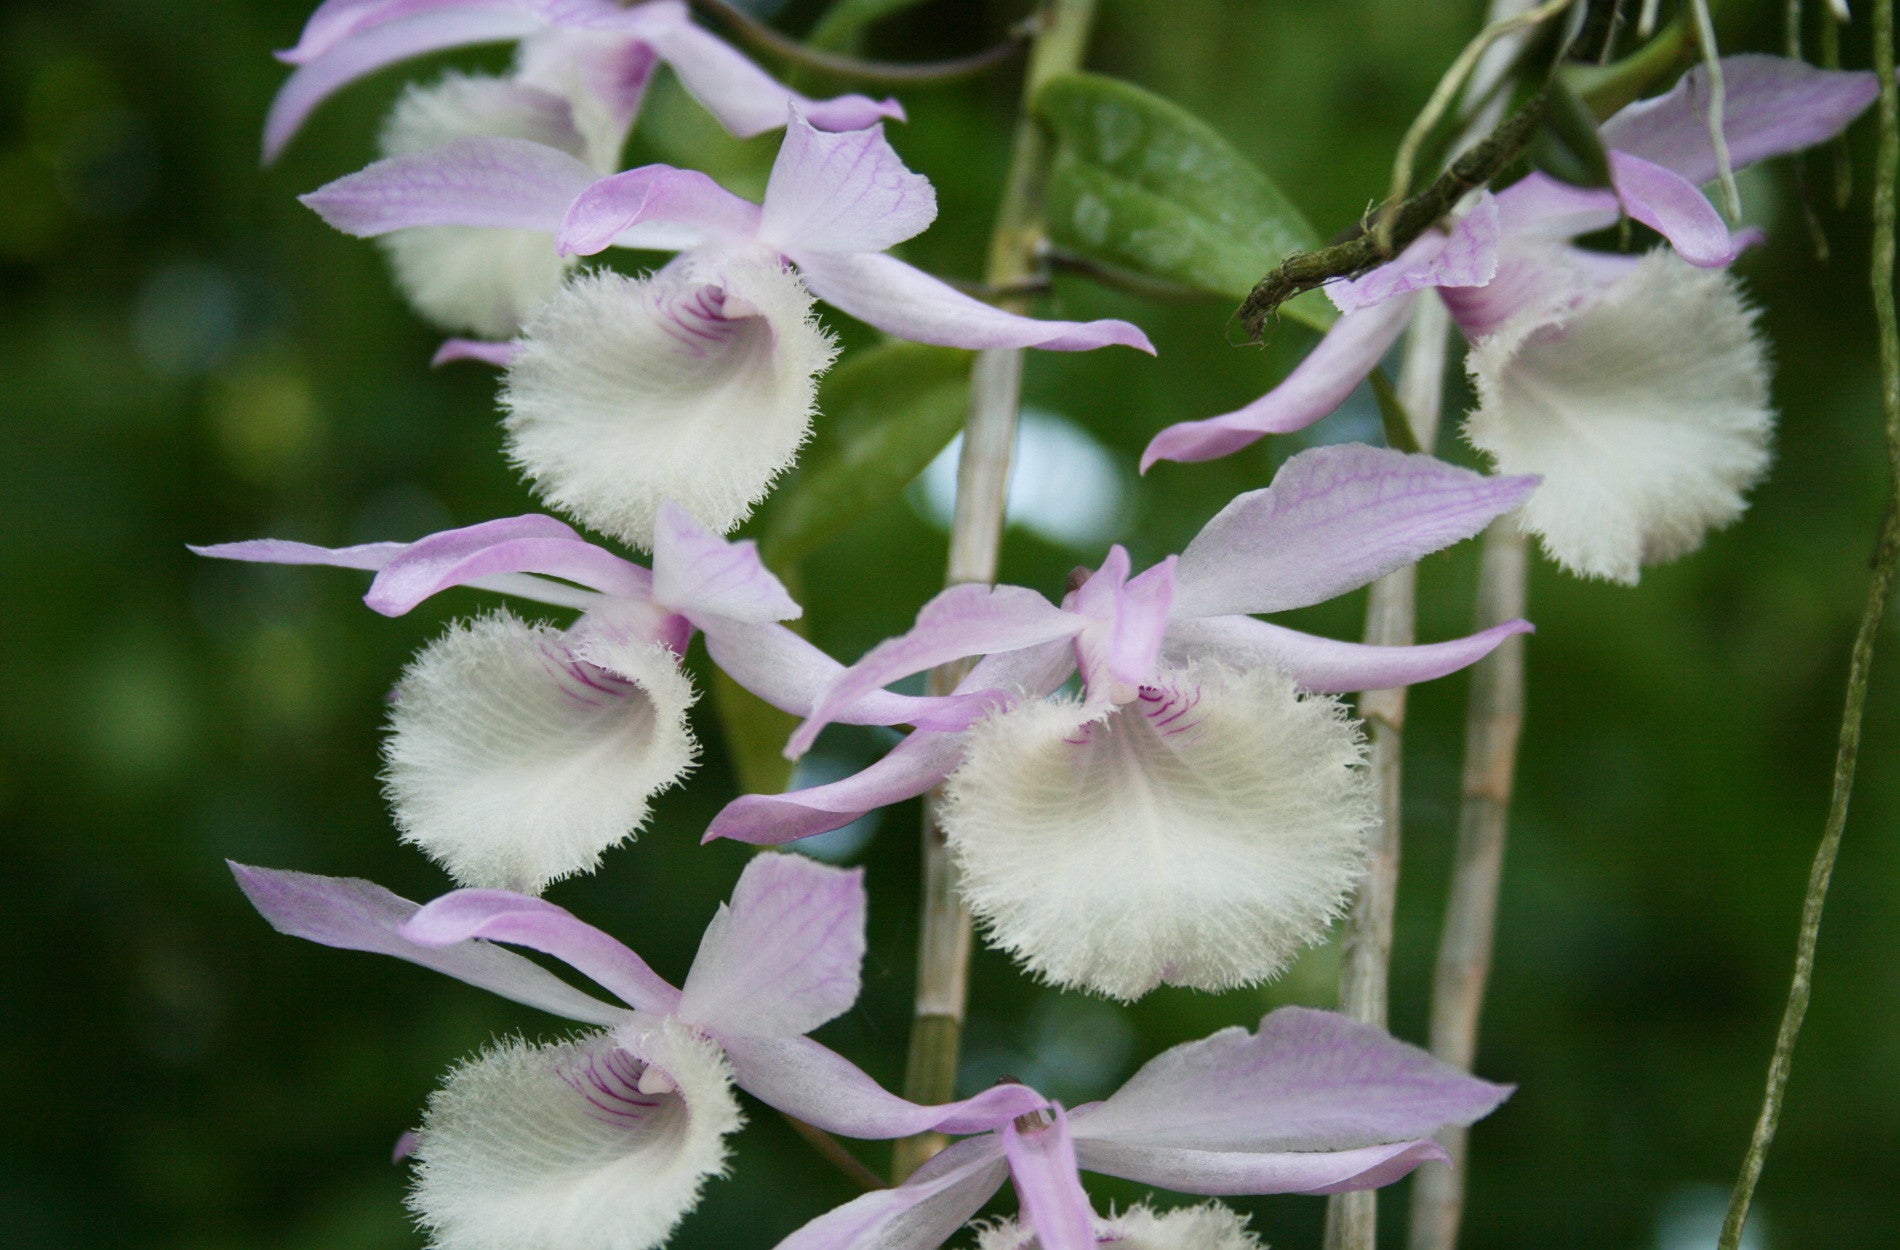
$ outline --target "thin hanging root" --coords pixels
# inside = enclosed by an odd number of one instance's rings
[[[1725,213],[1732,223],[1740,220],[1742,209],[1726,138],[1724,124],[1726,91],[1708,0],[1690,0],[1694,17],[1697,41],[1710,82],[1707,121],[1711,141],[1716,157]]]
[[[1519,30],[1536,25],[1566,11],[1576,0],[1548,0],[1543,4],[1520,15],[1496,22],[1482,31],[1466,46],[1438,84],[1425,106],[1406,133],[1395,156],[1392,181],[1377,229],[1383,244],[1390,244],[1392,218],[1409,192],[1415,161],[1425,140],[1440,121],[1484,53],[1496,41]]]

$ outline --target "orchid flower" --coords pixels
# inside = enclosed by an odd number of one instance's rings
[[[1677,558],[1741,514],[1746,491],[1766,469],[1772,423],[1766,354],[1735,281],[1723,271],[1748,236],[1733,236],[1696,185],[1717,176],[1706,120],[1707,72],[1697,68],[1663,96],[1629,105],[1601,126],[1615,188],[1577,189],[1538,173],[1477,204],[1446,233],[1429,233],[1386,266],[1327,288],[1344,315],[1314,350],[1275,390],[1232,414],[1169,426],[1144,453],[1143,470],[1158,460],[1198,461],[1228,454],[1267,434],[1301,430],[1336,409],[1397,339],[1422,288],[1436,287],[1473,347],[1467,362],[1480,402],[1463,433],[1503,473],[1539,473],[1545,481],[1519,518],[1552,558],[1575,573],[1634,584],[1643,565]],[[1753,55],[1724,58],[1726,142],[1737,167],[1811,145],[1838,133],[1873,100],[1877,88],[1872,74],[1817,70],[1798,61]],[[1585,251],[1568,240],[1615,224],[1622,212],[1658,230],[1673,246],[1640,259]]]
[[[1270,487],[1235,498],[1180,555],[1131,578],[1128,554],[1119,548],[1058,607],[1025,587],[954,586],[924,606],[911,632],[881,644],[832,682],[789,744],[788,755],[806,749],[825,722],[894,679],[970,655],[988,655],[956,690],[966,700],[987,692],[1008,705],[964,731],[919,729],[866,771],[827,786],[737,799],[715,819],[706,836],[774,844],[837,828],[869,810],[945,784],[941,824],[961,869],[963,894],[991,940],[1050,982],[1133,999],[1162,982],[1219,990],[1275,976],[1299,949],[1321,938],[1361,873],[1374,809],[1357,728],[1331,694],[1420,683],[1469,665],[1529,624],[1516,620],[1459,640],[1414,647],[1365,646],[1315,637],[1248,616],[1321,603],[1474,533],[1524,500],[1536,479],[1487,477],[1434,460],[1356,444],[1311,449],[1287,461]],[[1080,668],[1082,698],[1046,698]]]
[[[813,1221],[780,1243],[776,1250],[936,1250],[1010,1178],[1018,1191],[1023,1231],[1033,1231],[1039,1250],[1096,1250],[1099,1225],[1078,1177],[1082,1169],[1193,1194],[1333,1193],[1378,1187],[1397,1181],[1425,1161],[1448,1159],[1431,1134],[1448,1125],[1468,1125],[1496,1108],[1512,1089],[1474,1078],[1375,1028],[1332,1012],[1285,1006],[1264,1017],[1256,1033],[1236,1027],[1163,1051],[1106,1100],[1066,1111],[1057,1104],[946,1148],[898,1188],[866,1194]],[[1237,1250],[1252,1244],[1226,1220],[1209,1215],[1198,1220],[1136,1222],[1167,1231],[1142,1250]],[[1180,1234],[1197,1224],[1211,1230],[1227,1225],[1228,1241],[1188,1241]]]
[[[564,1042],[537,1045],[506,1041],[452,1071],[431,1099],[415,1141],[411,1207],[439,1250],[639,1250],[660,1245],[697,1201],[703,1182],[726,1168],[725,1137],[743,1123],[732,1085],[809,1124],[854,1137],[891,1138],[931,1130],[962,1134],[989,1130],[1044,1105],[1040,1096],[1021,1086],[999,1086],[964,1102],[924,1108],[888,1094],[854,1064],[803,1035],[850,1009],[859,995],[866,933],[862,871],[831,868],[792,854],[754,857],[706,930],[683,987],[675,988],[617,940],[546,901],[498,890],[457,890],[420,908],[370,882],[232,865],[241,888],[274,929],[326,945],[395,956],[594,1029]],[[496,943],[522,946],[559,959],[619,1001],[603,1001]]]
[[[750,137],[783,125],[788,103],[826,129],[856,129],[884,118],[904,119],[896,100],[874,101],[856,94],[818,102],[789,91],[730,46],[692,22],[687,6],[679,0],[651,0],[626,6],[610,0],[325,0],[311,15],[296,46],[278,55],[296,68],[272,104],[265,128],[264,159],[273,161],[311,113],[331,93],[386,66],[445,49],[495,42],[519,42],[516,82],[556,93],[570,101],[594,152],[616,160],[656,63],[668,63],[687,90],[734,136]]]
[[[194,548],[200,555],[260,562],[329,565],[378,571],[365,600],[373,610],[398,617],[448,587],[470,585],[582,613],[569,628],[527,623],[504,611],[457,625],[425,648],[404,672],[392,709],[384,778],[401,835],[443,865],[458,882],[538,892],[553,880],[596,867],[600,854],[644,825],[653,795],[677,782],[697,756],[686,714],[696,695],[679,662],[695,629],[704,631],[714,660],[805,710],[843,667],[779,624],[803,611],[759,561],[752,542],[729,543],[700,529],[683,510],[663,506],[652,571],[595,546],[557,519],[531,514],[438,533],[413,543],[379,543],[336,549],[270,539]],[[963,725],[982,710],[980,704],[879,694],[846,713],[857,723]]]
[[[641,280],[604,272],[571,281],[530,316],[517,343],[485,355],[509,366],[503,395],[511,456],[550,504],[637,547],[647,546],[658,501],[673,498],[721,533],[741,522],[795,457],[810,428],[816,377],[832,360],[833,342],[811,319],[811,292],[879,328],[916,341],[970,348],[1023,347],[1081,351],[1114,343],[1154,350],[1139,328],[1123,321],[1040,321],[995,309],[884,253],[924,229],[936,216],[935,194],[927,179],[907,169],[878,126],[835,135],[793,116],[761,205],[740,199],[700,173],[656,164],[604,179],[567,152],[521,139],[468,139],[378,163],[303,198],[329,223],[350,234],[372,237],[426,226],[539,231],[559,239],[562,252],[596,253],[611,244],[685,250],[661,271]],[[459,345],[450,352],[484,354],[483,348]]]

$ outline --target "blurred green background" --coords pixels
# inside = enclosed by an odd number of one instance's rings
[[[502,458],[488,370],[425,367],[435,339],[393,296],[375,248],[329,231],[293,197],[363,164],[399,84],[439,64],[388,71],[331,101],[275,169],[257,168],[258,130],[309,0],[12,0],[0,9],[0,570],[1,810],[7,850],[0,895],[0,1242],[12,1247],[327,1250],[417,1246],[387,1153],[447,1066],[499,1032],[557,1033],[554,1022],[410,966],[278,938],[242,903],[222,859],[373,878],[415,898],[441,892],[446,879],[394,838],[374,780],[383,697],[409,653],[479,598],[459,591],[394,622],[363,609],[359,575],[196,561],[183,544],[270,535],[331,543],[410,537],[532,507]],[[1779,359],[1780,461],[1742,523],[1633,590],[1576,582],[1541,564],[1531,586],[1530,709],[1480,1070],[1521,1090],[1475,1133],[1467,1246],[1707,1246],[1751,1122],[1788,971],[1806,866],[1821,825],[1844,668],[1883,490],[1865,258],[1870,133],[1853,134],[1855,205],[1820,209],[1835,258],[1816,265],[1786,167],[1750,178],[1747,192],[1772,241],[1740,263]],[[1393,143],[1480,16],[1478,0],[1107,0],[1089,62],[1185,104],[1269,170],[1325,234],[1347,224],[1382,190]],[[1162,425],[1231,409],[1265,389],[1312,340],[1289,324],[1264,354],[1228,346],[1225,304],[1146,302],[1064,278],[1046,311],[1137,319],[1161,352],[1033,356],[1026,391],[1044,433],[1005,553],[1005,577],[1055,592],[1068,568],[1121,539],[1145,562],[1177,549],[1232,493],[1263,484],[1292,439],[1213,463],[1132,474],[1138,449]],[[1781,1136],[1760,1193],[1756,1247],[1890,1247],[1900,1226],[1900,844],[1890,832],[1900,801],[1900,654],[1876,667],[1863,767]],[[1072,1102],[1105,1094],[1154,1051],[1289,1001],[1330,1004],[1335,962],[1319,949],[1274,987],[1216,997],[1164,990],[1129,1010],[1031,985],[994,953],[978,954],[965,1080],[972,1089],[1009,1070]],[[599,875],[550,892],[678,976],[747,853],[697,836],[735,787],[706,703],[703,766]],[[905,254],[946,275],[976,275],[1016,103],[1016,69],[903,96],[913,118],[892,140],[939,187],[942,219]],[[814,637],[845,660],[902,626],[939,582],[944,542],[926,483],[814,556],[805,571]],[[1393,1026],[1419,1037],[1456,805],[1464,682],[1454,677],[1415,692]],[[868,841],[832,851],[869,868],[872,943],[863,1002],[820,1035],[889,1083],[899,1079],[911,981],[917,812],[886,810]],[[714,1184],[673,1245],[763,1248],[853,1191],[754,1103],[730,1180]],[[629,157],[697,163],[755,191],[776,143],[735,144],[663,82]],[[900,59],[985,47],[1024,5],[934,0],[873,29],[869,50]],[[1424,565],[1421,634],[1450,637],[1470,621],[1471,545]],[[1275,1247],[1316,1246],[1322,1202],[1285,1197],[1242,1204]],[[1774,49],[1780,4],[1729,4],[1728,47]],[[1314,434],[1376,439],[1376,414],[1363,394]],[[1302,626],[1355,636],[1357,598],[1302,615]],[[826,740],[833,768],[881,749],[862,731]],[[794,1],[777,20],[801,32],[824,6]],[[1403,1185],[1386,1195],[1389,1243],[1399,1244]],[[506,54],[485,49],[440,63],[501,66]],[[827,313],[852,346],[874,336]]]

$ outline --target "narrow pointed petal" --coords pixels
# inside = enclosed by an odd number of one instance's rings
[[[316,565],[378,571],[403,552],[409,544],[397,542],[378,542],[339,548],[330,548],[287,540],[260,539],[210,545],[187,545],[187,549],[200,556],[249,562],[302,565]]]
[[[1449,232],[1429,230],[1395,259],[1355,279],[1336,280],[1325,287],[1328,296],[1342,313],[1373,307],[1401,294],[1431,287],[1475,287],[1489,283],[1497,269],[1500,232],[1499,208],[1494,197],[1486,191],[1472,209],[1458,220]]]
[[[1079,352],[1116,344],[1155,354],[1145,333],[1129,322],[1107,319],[1085,322],[1041,320],[1020,316],[986,304],[895,258],[881,253],[798,252],[792,257],[815,295],[870,326],[909,341],[970,349],[1025,348]]]
[[[496,341],[462,338],[451,338],[444,341],[429,361],[432,368],[459,361],[472,361],[505,368],[512,363],[518,352],[518,345],[511,341]]]
[[[755,541],[730,542],[706,530],[687,511],[666,500],[657,511],[654,541],[653,593],[657,601],[689,617],[714,616],[753,625],[798,618],[804,613],[779,580],[761,563]]]
[[[1584,188],[1565,183],[1541,171],[1533,171],[1496,195],[1501,235],[1514,238],[1531,237],[1548,241],[1561,241],[1616,225],[1621,212],[1614,192],[1607,188]]]
[[[652,795],[676,782],[692,764],[697,749],[685,719],[694,694],[672,651],[658,643],[621,648],[611,669],[576,653],[565,634],[546,625],[529,625],[503,612],[459,624],[422,651],[405,672],[392,711],[383,777],[403,839],[423,849],[461,884],[537,893],[553,880],[593,869],[604,851],[629,837],[645,823]]]
[[[704,933],[676,1012],[680,1019],[714,1033],[769,1037],[801,1036],[849,1010],[858,998],[865,947],[865,895],[862,869],[838,869],[796,855],[767,854],[754,857]]]
[[[1334,412],[1372,371],[1406,326],[1416,293],[1404,293],[1377,305],[1346,313],[1278,387],[1243,408],[1224,415],[1169,426],[1156,435],[1142,454],[1141,470],[1145,472],[1157,461],[1199,462],[1231,454],[1267,435],[1301,430]]]
[[[440,1250],[649,1250],[662,1244],[697,1201],[705,1180],[723,1173],[728,1155],[723,1139],[743,1122],[719,1048],[672,1021],[544,1046],[508,1041],[455,1071],[431,1098],[418,1138],[411,1208]],[[653,1069],[665,1075],[670,1092],[649,1095],[640,1089]]]
[[[1157,1212],[1140,1203],[1112,1217],[1093,1221],[1096,1242],[1123,1250],[1267,1250],[1249,1230],[1245,1216],[1217,1203]],[[988,1222],[978,1228],[977,1250],[1039,1250],[1036,1229],[1007,1218]]]
[[[279,90],[266,117],[262,159],[266,165],[274,161],[316,107],[340,88],[387,66],[446,48],[517,39],[539,28],[540,22],[523,12],[492,10],[452,10],[421,14],[369,30],[346,40],[300,65]]]
[[[1790,58],[1749,54],[1721,58],[1726,97],[1722,126],[1733,166],[1737,170],[1767,158],[1811,147],[1838,134],[1874,101],[1879,88],[1873,73],[1822,70]],[[1606,121],[1599,130],[1605,147],[1661,165],[1696,185],[1713,181],[1720,171],[1708,130],[1709,79],[1706,67],[1691,69],[1664,95],[1631,104]]]
[[[1129,704],[1101,717],[1067,700],[1027,703],[978,723],[967,735],[967,757],[946,782],[940,820],[962,875],[963,894],[991,943],[1015,956],[1029,971],[1052,983],[1130,1000],[1165,982],[1216,991],[1264,980],[1280,972],[1300,949],[1323,938],[1364,868],[1366,832],[1375,818],[1358,732],[1336,700],[1298,694],[1290,678],[1267,667],[1242,675],[1208,665],[1198,670],[1165,670]]]
[[[588,525],[642,549],[650,546],[660,503],[672,499],[708,529],[724,534],[743,520],[794,458],[809,432],[818,377],[831,364],[836,344],[813,318],[811,299],[796,277],[769,260],[734,256],[704,257],[689,253],[653,276],[638,280],[603,271],[572,281],[539,309],[522,334],[520,354],[510,368],[502,396],[509,453],[545,500]]]
[[[721,1036],[740,1086],[769,1105],[807,1123],[846,1137],[867,1140],[891,1139],[931,1130],[959,1134],[989,1132],[1019,1115],[1042,1109],[1048,1101],[1027,1086],[1011,1084],[996,1085],[969,1099],[937,1106],[919,1106],[890,1093],[848,1060],[811,1039],[797,1036],[768,1038],[728,1034]]]
[[[1346,1150],[1427,1136],[1449,1125],[1465,1126],[1490,1113],[1512,1092],[1512,1088],[1476,1079],[1373,1026],[1330,1011],[1285,1006],[1265,1016],[1256,1032],[1234,1026],[1166,1050],[1149,1061],[1110,1098],[1072,1114],[1076,1139],[1216,1152]]]
[[[913,733],[876,763],[841,781],[775,795],[744,795],[727,805],[710,823],[704,840],[727,838],[758,845],[777,845],[843,827],[871,810],[920,795],[943,780],[955,768],[962,757],[964,734],[921,730]]]
[[[1178,665],[1211,659],[1241,670],[1268,664],[1289,674],[1304,691],[1334,694],[1403,687],[1435,679],[1464,668],[1486,656],[1508,637],[1533,631],[1529,621],[1514,620],[1459,639],[1439,643],[1403,646],[1374,646],[1319,637],[1245,616],[1217,616],[1179,620],[1170,627],[1165,653],[1168,662]]]
[[[759,238],[785,252],[881,252],[925,230],[937,215],[935,190],[927,179],[910,171],[886,139],[882,124],[844,133],[822,132],[802,116],[791,117],[765,193]]]
[[[951,1238],[1003,1184],[1009,1173],[1000,1140],[990,1135],[955,1143],[928,1161],[901,1186],[865,1194],[808,1223],[778,1244],[773,1250],[936,1250]]]
[[[1542,473],[1544,483],[1525,505],[1520,522],[1558,563],[1579,574],[1634,585],[1644,564],[1671,560],[1699,547],[1708,532],[1734,522],[1746,508],[1745,494],[1767,469],[1772,425],[1766,352],[1734,278],[1723,271],[1692,268],[1666,249],[1657,249],[1623,278],[1564,316],[1528,314],[1474,345],[1467,364],[1481,403],[1466,421],[1465,437],[1504,473]]]
[[[230,864],[230,868],[247,897],[276,931],[336,948],[388,955],[432,969],[514,1001],[570,1019],[598,1025],[612,1025],[625,1018],[626,1011],[585,994],[519,954],[481,943],[443,947],[422,946],[399,935],[398,929],[419,910],[418,905],[368,881]]]
[[[385,159],[443,163],[433,171],[456,185],[446,207],[452,215],[478,219],[397,229],[378,236],[398,288],[421,315],[440,327],[498,340],[512,335],[528,312],[556,289],[571,261],[557,252],[545,221],[557,215],[581,175],[546,151],[582,158],[586,148],[567,99],[507,79],[452,73],[430,85],[410,85],[382,128],[380,144]],[[506,140],[536,145],[504,156],[493,168],[449,168],[439,153],[467,141]],[[411,212],[417,207],[418,183],[431,173],[408,169],[407,186],[383,177],[382,190],[402,195]],[[523,180],[543,178],[538,167],[553,162],[545,181],[526,186]],[[479,195],[459,194],[467,182],[481,187]],[[513,223],[499,229],[483,216]]]
[[[646,597],[653,581],[647,570],[589,543],[563,522],[542,514],[527,514],[436,533],[406,546],[398,557],[388,562],[373,582],[364,600],[375,612],[398,617],[440,591],[502,574],[528,572],[562,578],[609,595]]]
[[[1732,263],[1741,252],[1721,215],[1696,186],[1666,168],[1622,152],[1610,151],[1609,162],[1615,188],[1629,216],[1662,234],[1686,261],[1701,268],[1720,267]]]
[[[304,64],[327,52],[346,39],[378,26],[442,9],[453,9],[463,12],[520,12],[523,6],[514,0],[323,0],[308,17],[296,45],[275,54],[280,62],[295,65]]]
[[[407,228],[454,226],[523,230],[554,235],[574,198],[595,182],[597,174],[583,162],[560,149],[523,139],[494,136],[469,136],[429,149],[382,160],[299,198],[334,228],[358,237],[372,237]]]
[[[702,626],[708,651],[716,664],[742,686],[774,706],[802,717],[810,714],[823,692],[845,672],[844,666],[789,629],[775,623],[750,624],[707,618]],[[961,730],[997,706],[998,700],[986,692],[938,697],[901,695],[879,689],[837,713],[836,721],[849,724],[890,725],[908,724],[927,729]]]
[[[1087,1195],[1081,1186],[1075,1152],[1064,1110],[1058,1105],[1052,1107],[1053,1123],[1024,1132],[1013,1121],[1002,1128],[1004,1147],[1025,1224],[1034,1228],[1040,1250],[1095,1250],[1094,1213]]]
[[[876,101],[854,94],[816,101],[790,91],[731,46],[693,23],[684,6],[667,1],[639,6],[637,31],[672,68],[686,90],[733,135],[744,139],[784,126],[793,105],[816,126],[829,130],[852,130],[870,126],[883,119],[904,120],[904,111],[895,99]]]
[[[441,948],[477,939],[523,946],[555,957],[605,988],[633,1008],[662,1015],[674,1013],[682,993],[657,975],[641,957],[616,939],[557,906],[537,898],[499,890],[467,889],[455,891],[431,901],[402,924],[399,936],[426,947]]]
[[[1087,1170],[1192,1194],[1241,1195],[1282,1193],[1327,1194],[1382,1187],[1401,1179],[1426,1161],[1449,1162],[1443,1147],[1431,1138],[1338,1151],[1288,1152],[1218,1152],[1087,1140],[1077,1142],[1078,1159]]]
[[[758,234],[760,207],[729,192],[703,173],[656,163],[597,180],[575,195],[558,221],[558,247],[563,255],[593,255],[615,245],[685,248],[713,240],[748,241]]]
[[[1538,485],[1534,477],[1489,477],[1419,454],[1410,455],[1360,444],[1340,444],[1303,451],[1283,463],[1270,486],[1236,497],[1206,525],[1183,552],[1176,567],[1175,617],[1267,613],[1315,604],[1354,590],[1393,570],[1479,533],[1491,520],[1520,505]]]
[[[990,586],[972,583],[951,587],[924,604],[909,632],[878,644],[834,682],[789,741],[786,753],[794,758],[808,750],[824,726],[837,718],[838,712],[893,681],[965,657],[1018,650],[1077,634],[1087,623],[1087,619],[1057,607],[1035,591],[1016,586]]]

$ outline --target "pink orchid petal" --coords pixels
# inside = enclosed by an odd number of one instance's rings
[[[1303,690],[1330,694],[1394,688],[1426,682],[1465,668],[1491,652],[1508,637],[1533,631],[1529,621],[1516,620],[1455,640],[1432,644],[1401,646],[1374,646],[1319,637],[1245,616],[1216,616],[1176,621],[1169,630],[1166,653],[1173,659],[1215,658],[1241,670],[1268,664],[1290,674]]]
[[[1359,277],[1329,283],[1324,290],[1341,313],[1372,307],[1398,295],[1428,287],[1477,287],[1489,282],[1497,270],[1500,232],[1499,209],[1495,198],[1486,191],[1470,211],[1458,219],[1449,233],[1432,229],[1415,241],[1394,260]]]
[[[1303,451],[1284,462],[1269,487],[1238,496],[1204,527],[1179,558],[1174,613],[1177,618],[1274,612],[1326,601],[1481,531],[1492,519],[1518,506],[1539,484],[1536,477],[1490,477],[1428,457],[1358,444],[1340,444]]]
[[[519,343],[512,341],[500,342],[462,338],[451,338],[444,341],[429,361],[432,368],[459,361],[475,361],[506,369],[520,352]]]
[[[1697,267],[1712,268],[1731,264],[1740,251],[1721,215],[1695,185],[1664,167],[1614,149],[1607,154],[1615,189],[1628,215],[1662,234],[1683,258]]]
[[[882,119],[904,120],[906,114],[895,99],[876,101],[854,93],[820,101],[793,93],[727,43],[693,23],[683,4],[667,2],[640,5],[632,11],[630,26],[672,67],[682,86],[733,135],[744,139],[784,126],[793,106],[816,126],[828,130],[853,130],[874,125]]]
[[[901,1186],[867,1193],[809,1222],[778,1244],[774,1250],[936,1250],[951,1238],[1001,1186],[1009,1173],[999,1140],[986,1136],[955,1143],[928,1161]]]
[[[753,624],[708,617],[701,626],[710,656],[734,681],[774,706],[802,717],[810,714],[821,694],[845,671],[844,666],[786,627],[773,623]],[[879,689],[837,713],[840,723],[874,725],[913,725],[923,729],[962,730],[998,704],[988,692],[938,697],[900,695]]]
[[[794,854],[760,854],[748,863],[726,905],[722,905],[703,935],[675,1014],[684,1021],[715,1033],[767,1037],[801,1036],[849,1010],[859,996],[865,945],[865,895],[862,869],[837,869]]]
[[[668,500],[658,508],[653,545],[652,593],[657,602],[691,619],[706,616],[754,624],[799,618],[804,612],[779,580],[762,563],[753,540],[731,542],[707,530],[684,509]]]
[[[262,160],[267,164],[274,161],[316,107],[337,90],[384,67],[432,52],[460,46],[518,39],[540,28],[540,22],[522,12],[490,9],[427,12],[371,29],[338,43],[300,65],[279,90],[271,104],[265,123]]]
[[[1012,651],[1075,635],[1088,621],[1054,606],[1038,593],[1023,587],[967,584],[945,589],[922,607],[910,632],[877,645],[835,681],[788,743],[785,753],[794,759],[809,749],[824,726],[837,718],[837,714],[888,683],[945,663],[975,655]]]
[[[766,1104],[829,1132],[864,1140],[889,1139],[926,1131],[966,1134],[994,1130],[1014,1117],[1044,1107],[1045,1098],[1023,1085],[997,1085],[968,1100],[935,1106],[919,1106],[890,1093],[845,1058],[806,1037],[767,1037],[721,1035],[739,1084]]]
[[[963,758],[963,734],[920,730],[913,733],[876,763],[838,782],[775,795],[744,795],[727,805],[712,821],[702,841],[727,838],[756,845],[777,845],[843,827],[872,810],[924,793],[949,775]]]
[[[229,864],[242,891],[276,931],[336,948],[390,955],[429,968],[510,999],[570,1019],[611,1027],[626,1016],[625,1010],[600,1001],[572,987],[523,956],[481,942],[442,947],[420,945],[399,934],[399,929],[419,911],[418,905],[368,881]]]
[[[660,977],[637,954],[616,939],[547,901],[498,889],[465,889],[451,892],[424,906],[401,925],[399,936],[427,948],[451,948],[480,939],[523,946],[560,959],[636,1009],[665,1014],[675,1011],[682,994]]]
[[[710,239],[749,240],[759,232],[760,208],[728,191],[703,173],[655,163],[595,181],[573,196],[558,225],[558,246],[562,254],[593,255],[612,245],[670,248],[692,246]],[[664,234],[654,232],[653,227],[668,227]]]
[[[1086,322],[1039,320],[1013,314],[984,303],[893,257],[879,253],[836,253],[798,251],[792,255],[813,294],[871,326],[912,342],[973,349],[1024,348],[1080,352],[1119,343],[1154,355],[1154,348],[1143,331],[1128,322],[1109,319]]]
[[[1608,188],[1584,188],[1565,183],[1543,172],[1535,170],[1496,195],[1500,234],[1510,238],[1532,237],[1551,240],[1562,240],[1614,226],[1622,214],[1616,195]]]
[[[1722,125],[1733,168],[1738,170],[1761,160],[1813,146],[1840,133],[1873,102],[1878,92],[1877,78],[1872,73],[1823,70],[1785,57],[1747,54],[1721,58],[1726,98]],[[1720,171],[1708,130],[1708,70],[1699,66],[1687,72],[1667,94],[1628,105],[1604,123],[1599,132],[1605,147],[1662,166],[1697,186],[1714,180]]]
[[[928,179],[909,170],[885,137],[882,125],[841,133],[819,131],[804,116],[791,117],[765,193],[758,236],[783,251],[880,252],[923,231],[937,217],[936,195]]]
[[[1001,1129],[1004,1148],[1020,1204],[1023,1224],[1034,1229],[1039,1250],[1095,1250],[1094,1215],[1090,1200],[1081,1186],[1075,1150],[1063,1108],[1052,1106],[1053,1122],[1042,1128],[1022,1131],[1013,1120]]]
[[[1108,1100],[1072,1112],[1076,1141],[1216,1152],[1342,1151],[1426,1136],[1448,1125],[1467,1125],[1490,1113],[1513,1089],[1477,1079],[1372,1026],[1329,1011],[1287,1006],[1266,1015],[1255,1033],[1236,1026],[1172,1048],[1151,1059]]]
[[[187,549],[200,556],[251,562],[300,565],[318,565],[367,570],[380,570],[406,550],[408,544],[397,542],[378,542],[339,548],[327,548],[311,544],[275,539],[261,539],[200,546],[188,545]]]
[[[1086,688],[1093,694],[1108,694],[1112,685],[1139,686],[1151,681],[1168,624],[1174,589],[1173,574],[1176,557],[1171,557],[1131,580],[1127,576],[1130,564],[1126,551],[1117,543],[1099,569],[1065,601],[1064,607],[1089,619],[1089,623],[1076,637],[1076,655]]]
[[[364,600],[375,612],[399,617],[438,592],[504,574],[529,572],[562,578],[608,595],[647,598],[653,581],[647,570],[590,543],[563,522],[541,514],[527,514],[440,532],[415,542],[382,569]]]
[[[1234,453],[1267,434],[1287,433],[1303,429],[1335,411],[1372,371],[1406,326],[1417,293],[1405,292],[1374,306],[1345,313],[1280,385],[1243,408],[1224,415],[1171,425],[1157,434],[1144,451],[1140,468],[1144,474],[1156,461],[1200,462]]]
[[[559,149],[527,140],[494,136],[470,136],[421,151],[384,159],[299,198],[334,228],[357,237],[373,237],[415,226],[455,226],[529,230],[554,234],[575,198],[595,182],[598,174],[584,162]]]
[[[516,0],[325,0],[309,15],[296,46],[276,53],[277,60],[292,65],[305,64],[330,50],[345,40],[373,28],[420,15],[451,8],[464,13],[479,12],[520,14],[524,6]]]
[[[1188,1193],[1208,1195],[1250,1195],[1276,1193],[1326,1194],[1381,1187],[1399,1180],[1424,1162],[1449,1160],[1442,1146],[1430,1138],[1340,1151],[1294,1152],[1224,1152],[1128,1145],[1119,1142],[1077,1141],[1078,1160],[1088,1170]]]

